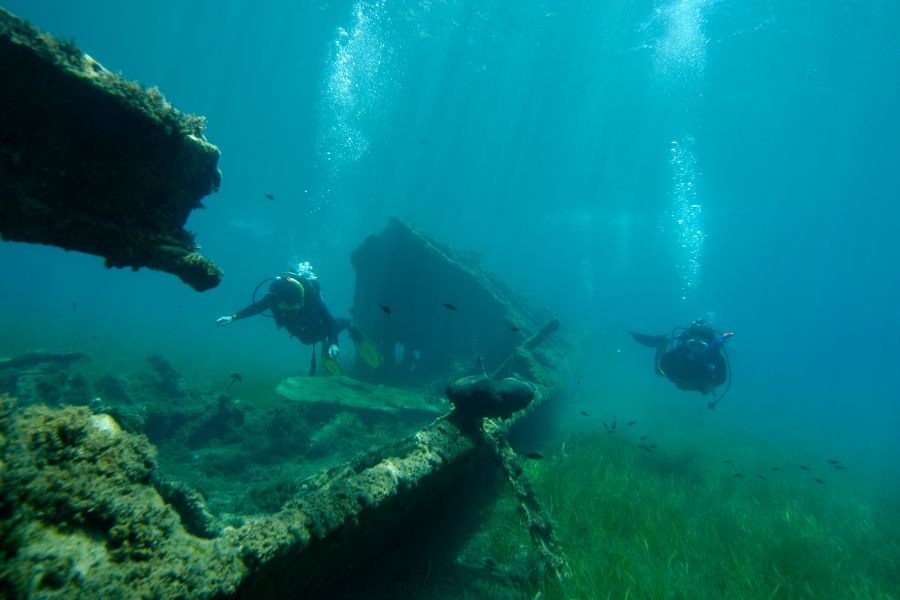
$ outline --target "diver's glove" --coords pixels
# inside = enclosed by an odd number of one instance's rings
[[[233,315],[225,316],[218,318],[216,322],[216,326],[219,327],[227,325],[233,322],[235,318],[234,314]]]
[[[327,352],[328,357],[332,359],[336,359],[341,353],[340,348],[335,344],[331,344],[328,349]]]

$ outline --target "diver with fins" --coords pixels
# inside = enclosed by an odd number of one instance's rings
[[[285,329],[302,343],[313,347],[310,376],[316,373],[316,344],[321,343],[321,364],[327,374],[338,375],[343,373],[337,359],[340,354],[338,342],[339,334],[346,329],[354,344],[358,355],[370,368],[376,368],[382,364],[383,360],[374,343],[347,319],[333,317],[321,296],[320,285],[310,262],[299,263],[295,270],[262,280],[254,290],[251,304],[233,314],[217,318],[216,325],[222,327],[235,321],[270,311],[277,327]],[[260,299],[256,301],[256,294],[260,287],[271,280],[268,292]]]
[[[724,345],[725,341],[735,334],[716,331],[703,319],[696,319],[687,327],[676,327],[670,335],[648,335],[627,331],[641,345],[655,348],[654,366],[657,374],[666,377],[682,390],[689,391],[699,391],[705,395],[711,393],[715,396],[717,387],[726,384],[724,391],[713,401],[708,403],[708,408],[713,409],[729,390],[731,383],[730,363]]]

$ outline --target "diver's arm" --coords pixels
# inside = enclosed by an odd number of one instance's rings
[[[271,308],[277,304],[277,297],[273,292],[268,292],[263,298],[231,315],[220,317],[217,321],[217,326],[223,326],[231,323],[237,320],[256,315],[266,310]]]
[[[277,295],[269,291],[262,299],[240,310],[233,315],[235,321],[236,320],[241,319],[257,315],[268,309],[270,309],[278,303]]]

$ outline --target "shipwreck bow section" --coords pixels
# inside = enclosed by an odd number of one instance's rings
[[[0,8],[0,75],[5,91],[0,97],[0,234],[6,240],[53,245],[104,257],[107,267],[146,267],[174,274],[200,292],[217,286],[222,274],[213,262],[198,253],[193,234],[183,229],[191,210],[202,207],[201,198],[218,190],[221,175],[217,167],[220,151],[203,137],[204,118],[182,113],[170,105],[156,88],[146,89],[109,71],[70,41],[59,41]]]
[[[385,360],[376,375],[378,379],[401,383],[424,382],[446,377],[463,365],[472,365],[480,357],[489,371],[494,372],[505,363],[504,376],[519,368],[509,359],[525,341],[552,320],[552,315],[514,292],[500,279],[480,266],[478,254],[456,250],[402,220],[393,217],[380,233],[368,236],[351,255],[351,262],[356,272],[355,296],[352,311],[354,324],[372,338]],[[544,366],[558,367],[562,356],[559,339],[551,339],[532,354]]]

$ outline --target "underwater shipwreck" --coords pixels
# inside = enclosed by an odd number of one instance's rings
[[[540,505],[509,442],[508,434],[552,402],[567,372],[567,348],[558,319],[519,296],[480,266],[476,256],[455,251],[399,219],[391,219],[383,231],[364,240],[350,258],[357,272],[352,320],[371,337],[385,361],[374,369],[362,361],[347,365],[346,375],[287,377],[261,398],[246,395],[239,373],[212,390],[197,390],[164,356],[149,354],[145,372],[109,373],[82,352],[31,351],[0,360],[0,597],[135,597],[180,598],[360,597],[396,585],[398,564],[431,572],[429,541],[470,535],[459,523],[460,511],[471,516],[496,496],[498,480],[514,495],[538,559],[520,579],[567,576],[567,563],[555,540],[552,523]],[[150,268],[172,273],[200,292],[218,284],[222,272],[198,251],[192,234],[183,229],[188,214],[219,186],[218,149],[203,137],[203,118],[180,113],[159,94],[112,74],[70,42],[59,41],[0,10],[0,67],[13,92],[0,98],[5,116],[0,147],[0,233],[3,239],[55,245],[105,257],[107,267]],[[503,578],[502,564],[462,564],[469,577]],[[389,320],[380,302],[393,305]]]
[[[396,346],[379,369],[350,364],[347,376],[288,377],[273,392],[269,409],[253,409],[242,403],[236,379],[209,393],[191,389],[165,357],[149,355],[150,372],[131,377],[106,376],[92,383],[72,369],[91,360],[81,353],[29,353],[0,361],[0,455],[3,469],[2,514],[5,591],[15,596],[68,597],[349,597],[389,585],[384,565],[418,553],[431,535],[441,535],[460,506],[490,502],[497,489],[486,482],[505,479],[519,504],[522,528],[528,531],[539,556],[533,576],[566,577],[567,564],[555,541],[552,525],[523,474],[522,459],[509,445],[507,434],[553,400],[560,378],[565,377],[565,346],[557,320],[518,297],[469,259],[394,218],[382,232],[365,240],[354,255],[355,264],[396,251],[411,278],[436,285],[420,285],[421,296],[407,298],[420,309],[417,317],[436,324],[449,310],[439,303],[443,282],[452,282],[459,308],[452,316],[457,345],[428,346],[415,337],[433,333],[401,321],[398,335],[377,329],[372,315],[370,336],[383,349]],[[257,460],[280,475],[252,493],[267,498],[233,513],[211,508],[201,474],[239,439],[254,445],[264,436],[272,447],[240,457],[243,464]],[[378,296],[369,295],[383,273],[359,268],[354,313],[362,324]],[[380,376],[399,381],[398,372],[411,367],[405,348],[418,348],[424,365],[415,385],[379,384]],[[301,478],[287,467],[299,458],[325,458],[322,469]],[[498,319],[510,334],[505,345],[481,333]],[[362,442],[335,455],[335,438]],[[103,393],[84,406],[66,406],[72,399]],[[179,478],[178,448],[191,450]]]
[[[33,351],[0,360],[0,597],[332,597],[387,587],[392,576],[384,557],[413,556],[429,536],[441,536],[458,507],[488,502],[497,491],[487,482],[504,478],[519,502],[522,518],[541,559],[535,570],[564,578],[567,568],[551,528],[507,439],[508,431],[550,402],[566,370],[558,320],[515,294],[481,267],[471,254],[456,252],[400,220],[393,218],[382,232],[365,239],[351,257],[357,276],[352,319],[373,339],[385,361],[375,370],[358,360],[342,376],[285,378],[260,407],[243,395],[238,373],[213,391],[194,389],[164,356],[148,355],[146,373],[106,373],[82,352]],[[55,245],[105,257],[107,267],[150,268],[172,273],[200,292],[218,284],[222,272],[198,251],[192,234],[183,229],[188,214],[219,186],[218,149],[203,137],[203,118],[180,113],[155,90],[121,79],[67,41],[60,41],[0,10],[0,67],[12,93],[0,98],[4,121],[0,150],[0,233],[3,239]],[[392,302],[393,314],[386,320],[380,302]]]

